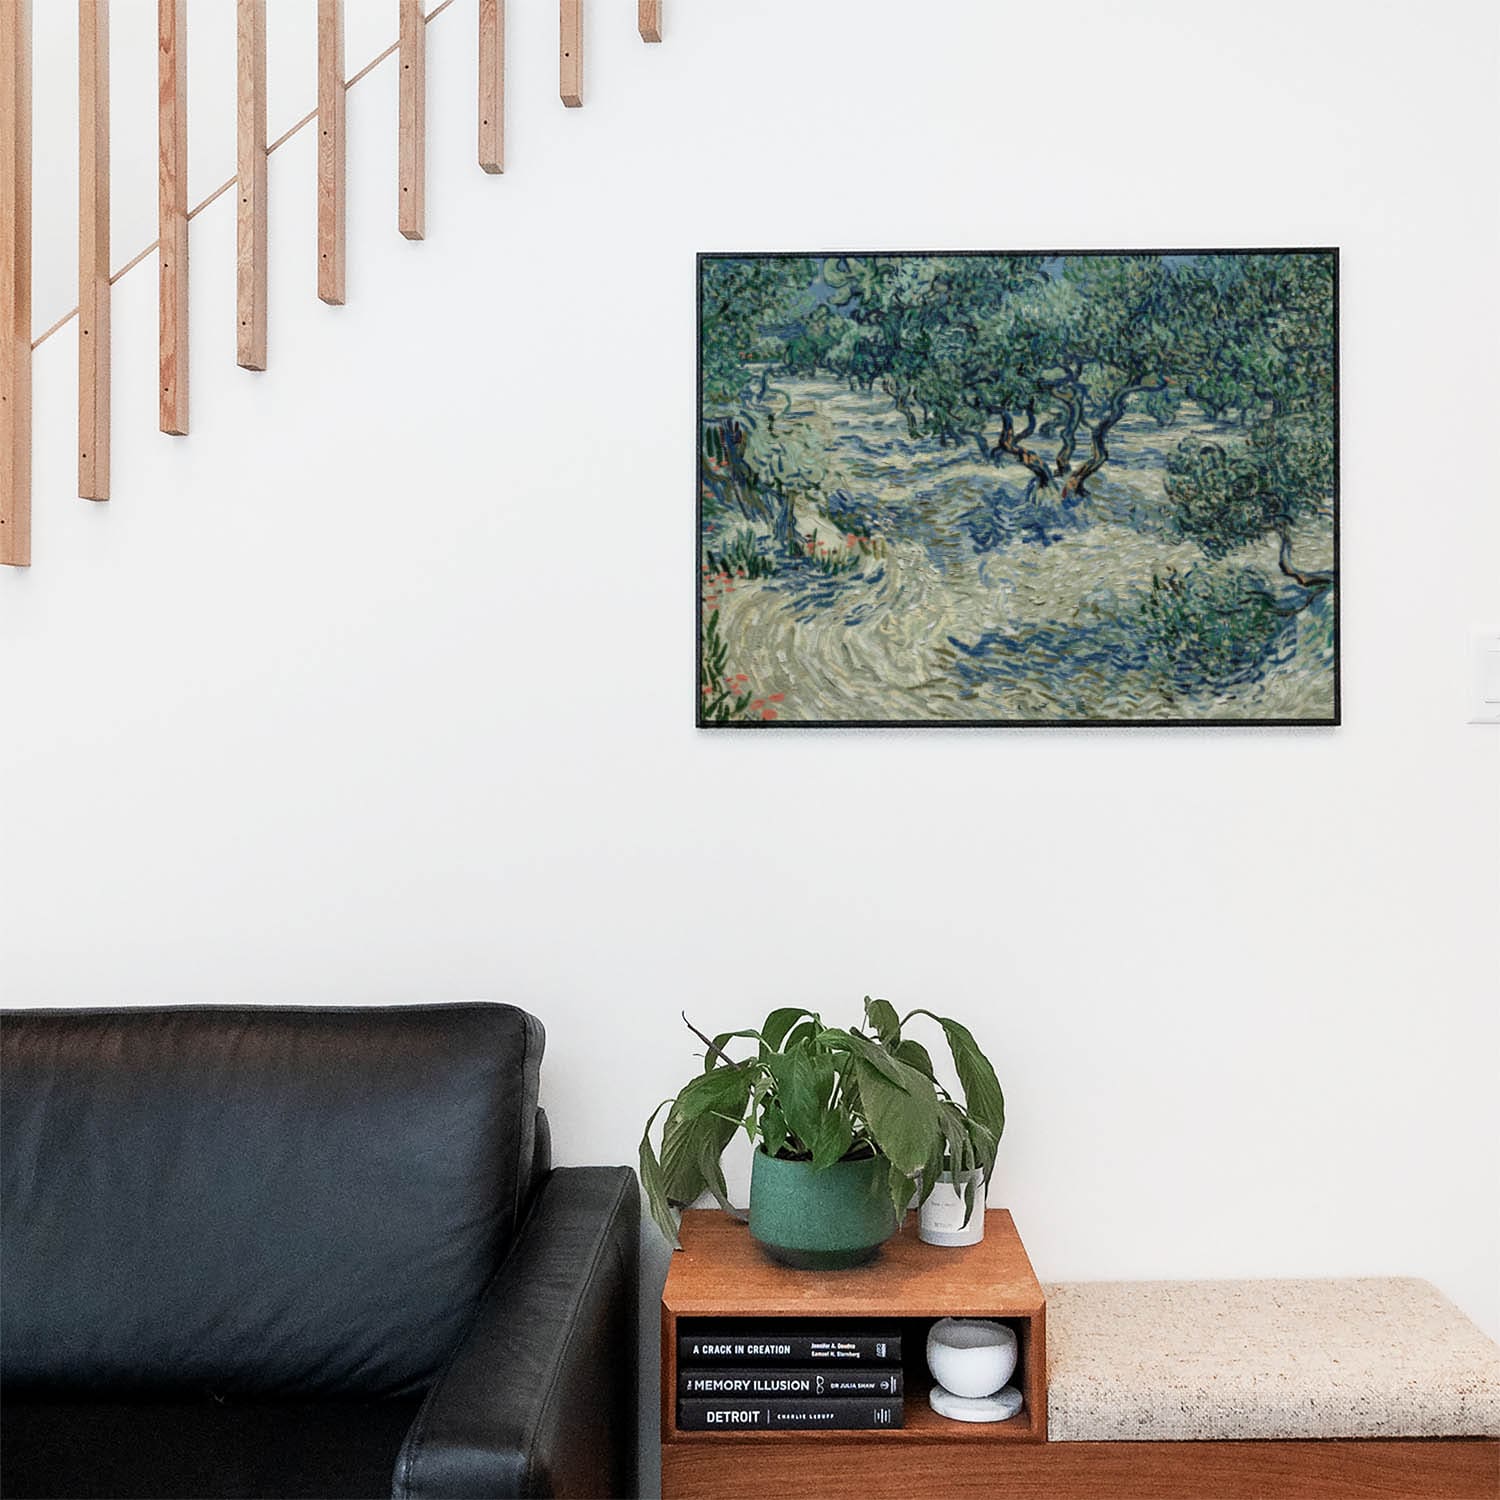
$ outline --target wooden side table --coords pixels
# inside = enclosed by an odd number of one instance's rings
[[[662,1299],[661,1419],[663,1500],[726,1500],[730,1497],[835,1500],[897,1493],[909,1500],[953,1494],[956,1471],[972,1486],[990,1470],[1001,1483],[1000,1456],[1016,1444],[1039,1443],[1046,1439],[1045,1299],[1008,1211],[989,1210],[984,1241],[973,1247],[939,1248],[918,1241],[914,1217],[869,1266],[843,1272],[801,1272],[778,1266],[752,1240],[745,1225],[711,1210],[684,1214],[680,1252],[674,1254]],[[677,1422],[677,1334],[691,1330],[693,1320],[753,1319],[761,1328],[780,1319],[865,1320],[901,1327],[906,1397],[904,1428],[872,1431],[678,1431]],[[1004,1318],[1018,1332],[1020,1356],[1017,1378],[1025,1400],[1021,1413],[1005,1423],[971,1425],[940,1418],[929,1408],[924,1336],[932,1321],[945,1316]]]

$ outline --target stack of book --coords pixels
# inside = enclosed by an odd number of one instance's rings
[[[902,1427],[904,1419],[900,1332],[862,1327],[856,1332],[830,1327],[779,1332],[775,1325],[756,1332],[726,1331],[706,1325],[678,1334],[678,1429],[685,1431],[765,1429],[783,1430],[822,1429],[863,1430]]]

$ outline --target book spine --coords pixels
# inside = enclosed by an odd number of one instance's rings
[[[678,1395],[686,1397],[756,1398],[761,1397],[866,1397],[899,1398],[903,1390],[903,1377],[900,1368],[854,1367],[822,1367],[779,1369],[721,1368],[717,1369],[679,1368]]]
[[[681,1363],[703,1365],[744,1364],[750,1365],[831,1363],[848,1364],[860,1363],[899,1365],[901,1361],[901,1339],[899,1335],[850,1337],[768,1333],[760,1336],[679,1334],[678,1356]]]
[[[886,1400],[855,1397],[837,1397],[824,1400],[805,1398],[732,1399],[686,1398],[679,1400],[678,1429],[687,1431],[776,1430],[822,1429],[847,1430],[871,1430],[903,1427],[904,1413],[901,1398]]]

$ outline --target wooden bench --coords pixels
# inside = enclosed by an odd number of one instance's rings
[[[1347,1496],[1468,1497],[1496,1500],[1500,1483],[1500,1350],[1428,1283],[1410,1279],[1063,1283],[1046,1286],[1048,1331],[1048,1442],[1038,1451],[1017,1456],[1029,1471],[1010,1490],[1011,1496],[1208,1497]]]
[[[1500,1500],[1500,1351],[1428,1284],[1411,1279],[1040,1284],[1008,1211],[991,1209],[981,1244],[942,1252],[920,1243],[910,1222],[869,1266],[828,1274],[797,1272],[771,1263],[738,1223],[717,1212],[688,1211],[662,1296],[661,1418],[663,1494],[670,1500],[1206,1500]],[[902,1429],[703,1432],[677,1428],[677,1335],[696,1320],[746,1319],[763,1329],[784,1318],[897,1322],[905,1340],[906,1420]],[[924,1346],[931,1320],[950,1314],[1005,1319],[1020,1338],[1023,1414],[993,1427],[945,1421],[928,1406]]]

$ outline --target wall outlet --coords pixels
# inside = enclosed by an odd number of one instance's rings
[[[1500,630],[1475,628],[1471,633],[1471,709],[1469,722],[1479,724],[1500,724]]]

